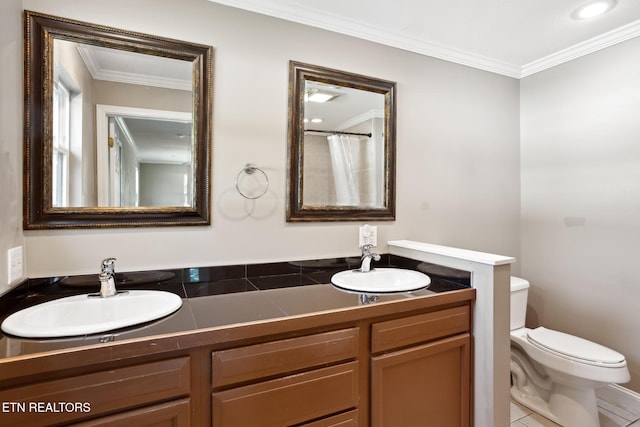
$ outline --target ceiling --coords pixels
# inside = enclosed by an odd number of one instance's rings
[[[640,35],[640,0],[618,0],[617,7],[606,14],[589,20],[572,19],[572,13],[590,0],[324,0],[209,0],[214,2],[340,33],[516,78],[524,77],[592,52]]]

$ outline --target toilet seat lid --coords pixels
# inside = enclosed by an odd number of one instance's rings
[[[601,364],[618,364],[626,360],[623,355],[613,350],[596,343],[568,334],[541,327],[528,331],[528,337],[529,341],[553,352],[559,353],[568,357],[582,361]]]

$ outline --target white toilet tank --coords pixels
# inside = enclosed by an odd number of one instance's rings
[[[527,302],[529,286],[529,282],[527,280],[517,277],[511,276],[510,281],[511,298],[510,319],[510,330],[513,330],[521,328],[525,326],[525,322]]]

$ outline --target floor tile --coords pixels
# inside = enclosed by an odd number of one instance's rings
[[[599,415],[601,427],[640,427],[640,419],[634,414],[607,402],[599,399],[598,402]],[[523,406],[513,401],[512,400],[510,408],[510,427],[558,427],[558,425]]]
[[[640,416],[637,415],[624,408],[620,407],[619,405],[613,404],[601,399],[598,399],[598,404],[599,410],[607,411],[607,414],[610,413],[615,417],[621,418],[627,421],[627,424],[629,424],[640,419]],[[620,425],[625,425],[624,423]]]
[[[599,416],[601,427],[625,427],[629,425],[631,421],[620,416],[602,407],[599,407]]]
[[[527,427],[561,427],[561,426],[536,413],[532,414],[517,421]]]
[[[512,401],[510,405],[510,422],[513,422],[522,418],[523,418],[532,413],[532,411]]]

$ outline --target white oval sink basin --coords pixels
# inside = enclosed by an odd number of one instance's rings
[[[394,268],[376,268],[368,272],[362,272],[359,270],[349,270],[338,272],[332,276],[331,281],[337,287],[356,292],[375,293],[380,293],[403,292],[413,291],[427,287],[431,282],[430,277],[418,271]]]
[[[182,300],[178,295],[163,291],[136,290],[106,298],[90,297],[86,294],[62,298],[50,301],[27,308],[12,314],[2,322],[1,328],[4,332],[17,336],[31,338],[45,338],[75,336],[103,332],[131,326],[155,320],[172,313],[179,309],[182,304]]]

